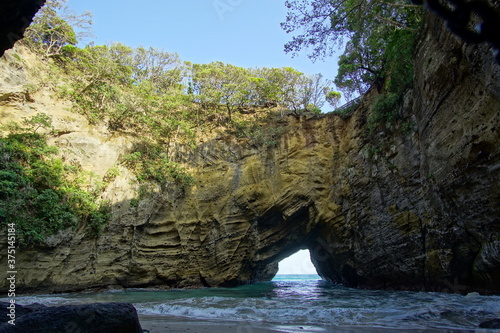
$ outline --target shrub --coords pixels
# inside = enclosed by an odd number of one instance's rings
[[[384,123],[389,124],[397,118],[398,112],[398,108],[400,104],[400,96],[394,93],[386,93],[388,94],[383,94],[377,97],[372,105],[372,113],[369,119],[369,127],[376,127]]]
[[[149,142],[144,143],[133,152],[123,157],[122,164],[132,170],[133,170],[139,183],[143,183],[152,181],[162,184],[169,182],[174,182],[179,185],[184,189],[194,184],[194,179],[183,167],[169,159],[167,153],[161,144]]]
[[[377,127],[384,124],[389,125],[398,118],[398,109],[402,103],[403,97],[405,93],[412,85],[414,76],[413,55],[418,35],[416,31],[400,30],[392,34],[385,51],[384,58],[386,63],[383,76],[385,80],[385,90],[374,102],[371,109],[372,113],[369,119],[369,129],[372,130]]]
[[[43,243],[46,237],[54,234],[63,229],[75,227],[79,224],[87,225],[92,235],[96,235],[102,226],[109,218],[109,212],[97,193],[87,192],[75,180],[81,171],[65,167],[61,159],[53,157],[57,152],[57,148],[48,146],[44,136],[33,133],[18,133],[0,139],[0,220],[2,224],[15,223],[18,236],[19,243],[24,245],[36,243]],[[74,175],[69,179],[67,170],[73,170]]]
[[[233,128],[232,132],[238,137],[248,139],[251,144],[257,147],[265,145],[268,146],[274,146],[278,144],[279,137],[284,134],[286,130],[283,126],[277,126],[268,124],[266,125],[259,122],[242,120],[243,121],[233,121]]]

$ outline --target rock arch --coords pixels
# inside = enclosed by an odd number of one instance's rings
[[[498,196],[500,173],[499,137],[500,73],[485,48],[465,48],[436,22],[429,22],[431,32],[417,50],[415,87],[406,96],[402,116],[414,122],[414,130],[406,134],[393,126],[370,142],[365,135],[369,96],[348,120],[334,115],[284,118],[288,130],[276,146],[251,147],[235,138],[213,135],[193,152],[178,146],[176,159],[190,165],[197,184],[186,192],[164,186],[153,191],[138,205],[130,205],[136,191],[130,184],[131,175],[124,171],[109,188],[107,196],[113,203],[113,220],[99,239],[87,237],[83,231],[70,230],[50,239],[46,247],[24,248],[16,257],[19,274],[17,285],[19,292],[65,291],[116,285],[127,287],[154,286],[188,287],[203,286],[231,286],[270,279],[276,273],[278,261],[299,248],[308,248],[319,274],[330,280],[355,287],[396,289],[499,292],[500,268],[500,230]],[[112,151],[103,165],[113,165],[109,158],[127,152],[127,140],[98,136],[97,131],[64,134],[57,138],[76,151],[83,150],[99,168],[97,148]],[[467,73],[443,79],[442,72]],[[464,53],[454,65],[448,62],[459,52]],[[6,279],[0,276],[0,289],[7,290]],[[4,255],[0,260],[0,266],[8,267]],[[4,249],[6,237],[0,237]],[[452,72],[446,66],[456,66]]]

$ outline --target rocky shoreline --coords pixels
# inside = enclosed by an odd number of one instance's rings
[[[50,307],[39,304],[35,304],[23,306],[16,304],[14,312],[8,309],[12,304],[5,302],[0,302],[0,318],[13,318],[8,322],[0,322],[0,333],[32,332],[43,333],[63,332],[110,333],[143,333],[166,332],[172,331],[177,332],[204,333],[229,332],[249,332],[262,333],[285,332],[289,330],[304,330],[304,327],[285,326],[280,327],[259,323],[239,322],[229,321],[221,322],[183,318],[171,316],[139,316],[134,306],[129,303],[99,303],[80,305],[70,305]],[[398,332],[398,329],[356,328],[346,328],[339,327],[331,329],[336,332],[375,333],[390,331]],[[480,324],[478,328],[489,329],[500,329],[500,319],[493,319]],[[420,332],[439,332],[441,330],[427,329]]]

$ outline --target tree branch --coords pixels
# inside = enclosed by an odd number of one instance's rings
[[[373,14],[375,15],[373,16],[381,21],[397,27],[405,30],[412,31],[417,31],[416,29],[410,28],[403,24],[393,20],[386,18],[379,16],[381,15]]]
[[[400,8],[420,8],[420,6],[419,5],[407,4],[399,4],[387,2],[384,1],[383,4],[387,5],[391,7]]]

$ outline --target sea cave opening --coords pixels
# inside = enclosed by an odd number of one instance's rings
[[[309,250],[305,249],[306,250],[299,250],[287,257],[283,259],[279,262],[279,268],[275,278],[280,276],[287,275],[318,275],[317,271],[312,262]]]

